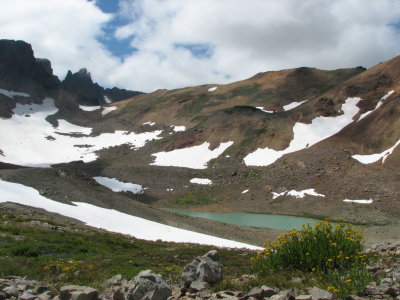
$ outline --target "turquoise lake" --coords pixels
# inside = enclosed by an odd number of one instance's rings
[[[318,221],[314,219],[299,217],[279,215],[261,214],[239,213],[225,213],[203,212],[199,212],[180,210],[171,209],[169,211],[184,215],[199,217],[232,224],[244,226],[266,227],[269,228],[283,230],[289,230],[294,228],[298,229],[302,229],[302,224],[310,222],[312,226]]]

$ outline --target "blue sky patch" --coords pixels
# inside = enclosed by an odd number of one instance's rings
[[[210,45],[211,44],[192,43],[188,44],[182,43],[176,43],[175,42],[174,47],[178,48],[182,48],[187,50],[190,51],[193,56],[200,59],[204,59],[209,58],[213,55],[214,51],[214,46]]]
[[[398,22],[397,22],[390,24],[390,26],[394,27],[397,32],[400,33],[400,21]]]
[[[103,12],[108,13],[116,13],[119,9],[119,1],[117,0],[96,0],[95,3]]]
[[[128,39],[119,40],[115,38],[114,34],[116,29],[124,25],[128,24],[128,20],[124,19],[118,14],[119,8],[119,0],[97,0],[95,2],[96,6],[100,8],[105,13],[113,14],[114,16],[103,28],[105,35],[96,39],[103,44],[106,49],[111,52],[112,55],[121,59],[122,60],[126,57],[138,51],[138,49],[132,47],[131,44],[132,37]]]

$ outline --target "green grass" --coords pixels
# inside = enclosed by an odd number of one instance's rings
[[[25,224],[30,221],[30,217],[21,217],[13,213],[0,212],[0,278],[9,275],[27,276],[32,279],[45,281],[58,287],[69,284],[75,284],[95,287],[101,290],[105,280],[117,274],[122,274],[124,278],[130,279],[143,269],[150,269],[161,274],[171,283],[181,284],[180,278],[183,267],[197,256],[202,255],[214,248],[208,246],[174,243],[145,241],[122,235],[83,228],[79,228],[75,231],[44,230],[37,226],[29,227]],[[249,271],[248,262],[252,253],[245,250],[237,250],[219,249],[226,272],[238,277]],[[55,223],[59,228],[63,228],[62,224]]]
[[[204,195],[192,192],[188,192],[183,196],[175,201],[175,204],[182,205],[204,205],[213,203],[215,202],[208,197]]]
[[[195,97],[191,97],[189,102],[185,104],[181,110],[177,112],[176,116],[181,117],[187,117],[194,116],[198,114],[206,107],[211,106],[218,105],[219,103],[208,102],[210,101],[210,96],[207,94],[200,94]]]
[[[259,89],[261,85],[256,83],[252,85],[245,85],[237,87],[231,90],[229,95],[230,97],[243,96],[248,96],[253,94],[257,92]]]

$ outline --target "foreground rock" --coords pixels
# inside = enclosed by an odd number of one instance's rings
[[[51,287],[47,285],[42,282],[37,281],[28,279],[24,277],[14,276],[7,276],[0,280],[0,299],[10,299],[33,300],[33,299],[48,300],[54,296],[54,294]]]
[[[97,290],[90,287],[73,285],[68,285],[70,286],[65,286],[61,287],[60,292],[60,300],[95,300],[99,299],[99,293]]]
[[[316,287],[314,287],[311,291],[311,295],[313,300],[315,299],[322,300],[330,300],[334,299],[334,295],[331,293],[327,291],[320,289]]]
[[[218,252],[215,250],[211,250],[206,254],[202,256],[195,258],[190,264],[186,265],[183,271],[182,278],[184,282],[184,287],[192,291],[199,291],[207,289],[211,285],[216,283],[222,281],[223,277],[222,272],[222,266]]]
[[[131,287],[128,293],[128,300],[164,300],[171,296],[172,291],[161,275],[157,274],[150,270],[144,270],[139,273],[133,280],[131,283]]]
[[[270,288],[264,285],[260,287],[256,287],[250,290],[245,296],[240,298],[242,300],[246,300],[250,298],[260,299],[264,299],[264,298],[273,296],[279,293],[279,290]]]

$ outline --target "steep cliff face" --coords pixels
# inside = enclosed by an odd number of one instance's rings
[[[96,83],[93,82],[91,75],[85,67],[75,73],[70,72],[69,70],[65,78],[62,82],[63,87],[67,90],[76,93],[83,95],[86,99],[81,100],[86,104],[92,105],[107,104],[114,102],[131,98],[142,93],[140,92],[121,89],[115,87],[111,89],[105,89]]]
[[[30,44],[22,41],[6,40],[0,40],[0,82],[2,86],[6,86],[10,89],[17,90],[21,88],[28,89],[41,88],[48,89],[57,88],[60,84],[59,80],[53,74],[50,62],[44,59],[36,59]]]

